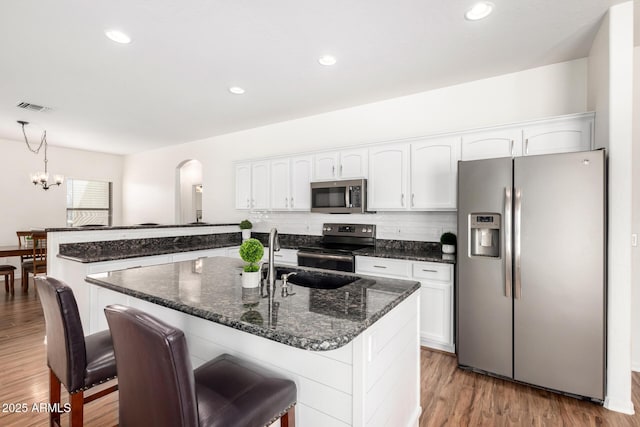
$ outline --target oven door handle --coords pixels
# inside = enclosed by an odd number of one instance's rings
[[[298,251],[298,257],[306,258],[325,259],[335,260],[342,261],[346,261],[350,262],[354,260],[352,255],[345,255],[325,254],[302,252]]]

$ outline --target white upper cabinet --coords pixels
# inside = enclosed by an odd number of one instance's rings
[[[500,128],[484,130],[463,135],[462,139],[461,160],[472,160],[503,157],[512,157],[522,155],[522,131],[520,127],[512,128]]]
[[[272,159],[270,168],[271,172],[271,199],[270,208],[273,210],[310,210],[310,182],[312,166],[312,156],[297,156],[299,157]]]
[[[462,134],[462,160],[471,160],[502,157],[510,157],[592,150],[593,146],[593,133],[594,113],[586,113],[549,119],[515,125],[484,129],[480,131]]]
[[[388,144],[369,148],[369,175],[367,193],[368,201],[367,210],[405,210],[409,207],[408,180],[410,147],[408,143],[400,143],[396,144]]]
[[[235,190],[236,200],[235,205],[236,209],[267,209],[269,206],[270,187],[269,182],[270,175],[269,171],[270,161],[264,161],[244,162],[235,164]]]
[[[251,162],[246,162],[244,163],[239,163],[235,165],[235,209],[251,209]]]
[[[313,163],[312,156],[300,156],[291,158],[291,164],[290,175],[291,179],[290,184],[290,193],[289,208],[292,210],[302,210],[309,211],[311,207],[310,194],[310,189],[311,175]]]
[[[524,140],[523,155],[532,155],[581,151],[587,151],[592,149],[593,133],[593,116],[589,115],[568,119],[551,120],[538,124],[525,127],[523,133]]]
[[[314,156],[314,165],[313,180],[333,180],[342,179],[363,178],[367,178],[367,156],[368,150],[365,148],[354,149],[319,153]]]
[[[457,188],[457,165],[460,155],[460,138],[455,136],[433,138],[418,142],[411,142],[411,174],[410,179],[411,191],[410,208],[416,210],[455,209],[457,202],[456,198]]]
[[[280,159],[271,160],[270,171],[270,182],[271,186],[270,199],[270,208],[274,210],[288,210],[290,203],[290,158],[284,158]]]
[[[251,176],[252,209],[268,209],[270,200],[270,162],[266,160],[264,161],[260,161],[252,162],[251,167],[252,171]]]

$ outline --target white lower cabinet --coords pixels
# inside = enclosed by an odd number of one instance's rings
[[[402,279],[415,280],[421,282],[420,321],[420,339],[421,345],[449,352],[455,352],[454,337],[454,273],[454,266],[450,264],[430,262],[422,262],[372,257],[356,256],[356,273],[361,274],[382,276]]]

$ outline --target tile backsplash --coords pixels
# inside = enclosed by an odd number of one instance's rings
[[[438,242],[442,233],[449,231],[456,233],[456,227],[457,217],[456,212],[389,212],[370,214],[322,214],[303,212],[270,212],[256,211],[247,214],[247,218],[254,224],[253,230],[257,232],[268,232],[273,226],[277,227],[280,233],[297,234],[322,235],[322,223],[357,223],[375,224],[377,228],[376,238],[382,239]]]

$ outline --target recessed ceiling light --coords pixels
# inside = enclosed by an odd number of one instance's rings
[[[494,8],[494,4],[486,1],[482,1],[477,3],[470,9],[465,13],[465,19],[473,21],[482,19],[486,17],[491,14]]]
[[[105,35],[111,40],[115,42],[123,44],[127,44],[131,42],[131,38],[126,34],[118,30],[107,30],[106,32],[105,30]]]
[[[326,66],[330,66],[335,65],[337,61],[335,57],[330,55],[322,55],[318,60],[318,62],[322,65]]]
[[[237,86],[231,86],[233,87],[229,87],[229,91],[234,94],[238,95],[246,93],[244,92],[246,91],[242,88]]]

